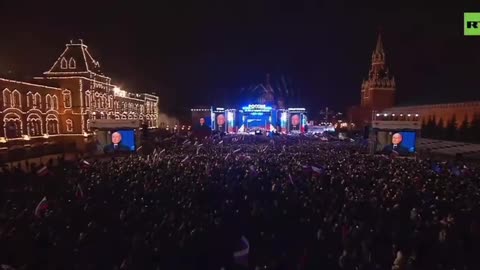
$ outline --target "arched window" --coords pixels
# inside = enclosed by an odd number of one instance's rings
[[[108,97],[108,106],[111,110],[113,107],[113,97],[114,96],[110,95]]]
[[[22,107],[21,100],[21,95],[19,91],[18,90],[14,90],[12,93],[12,106],[15,108],[20,108]]]
[[[33,103],[33,107],[36,109],[41,109],[42,107],[42,100],[41,95],[37,92],[34,96]]]
[[[64,108],[71,108],[72,106],[71,95],[71,91],[67,90],[65,90],[62,92],[63,96]]]
[[[22,134],[23,124],[21,118],[18,114],[14,113],[9,113],[4,116],[3,120],[4,124],[4,133],[6,138],[18,138],[22,136]]]
[[[145,118],[146,121],[145,122],[149,128],[151,125],[150,116],[148,115],[146,115]]]
[[[27,108],[31,108],[29,107],[33,106],[33,96],[32,92],[29,91],[26,96],[26,100]]]
[[[124,113],[121,115],[121,119],[127,119],[127,117],[126,113]]]
[[[27,118],[27,132],[29,136],[41,136],[43,128],[42,121],[41,117],[37,114],[29,114]]]
[[[145,107],[142,103],[140,106],[140,113],[143,113],[141,114],[145,113]]]
[[[12,103],[11,102],[12,99],[11,92],[8,88],[5,88],[3,91],[3,104],[4,108],[6,108],[11,107]]]
[[[102,99],[103,97],[104,103],[105,108],[108,108],[109,107],[109,103],[108,96],[105,94],[103,94]]]
[[[120,118],[120,116],[117,112],[115,115],[115,120],[119,120]]]
[[[91,107],[96,108],[98,105],[96,101],[95,94],[96,93],[92,92],[91,97]]]
[[[76,69],[76,62],[72,56],[69,60],[69,69]]]
[[[66,69],[68,68],[67,61],[65,58],[62,58],[60,64],[61,69]]]
[[[50,94],[47,94],[46,97],[45,102],[45,106],[46,110],[50,110],[52,106],[52,98]]]
[[[146,113],[149,114],[150,112],[150,105],[148,101],[146,103]]]
[[[96,104],[97,108],[103,108],[102,99],[101,97],[97,92],[95,97],[96,101]]]
[[[52,98],[52,102],[51,106],[52,105],[51,109],[56,110],[58,110],[58,99],[56,95],[53,95]]]
[[[54,134],[58,134],[59,132],[59,124],[57,116],[52,114],[48,114],[46,118],[47,128],[47,134],[53,135]]]
[[[66,122],[66,131],[70,133],[73,132],[73,121],[71,119],[67,119]]]
[[[90,107],[91,105],[91,98],[90,100],[91,96],[90,91],[87,90],[85,93],[85,105],[86,107]]]
[[[130,113],[132,112],[128,113],[128,119],[133,119],[132,113]]]
[[[151,119],[152,123],[152,127],[156,127],[157,125],[157,121],[156,116],[152,116]]]
[[[103,112],[101,112],[100,115],[100,119],[106,119],[106,114]]]

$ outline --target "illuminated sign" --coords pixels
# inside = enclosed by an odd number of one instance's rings
[[[289,111],[304,111],[307,109],[303,108],[288,108]]]
[[[250,105],[242,107],[243,110],[246,111],[266,112],[270,112],[272,109],[272,107],[271,106],[267,106],[264,104],[250,104]]]

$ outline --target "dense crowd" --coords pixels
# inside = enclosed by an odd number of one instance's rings
[[[152,153],[85,161],[48,168],[49,175],[37,176],[38,165],[32,172],[4,168],[1,174],[0,223],[0,263],[20,269],[285,269],[480,269],[480,264],[477,257],[480,253],[480,170],[457,162],[443,162],[367,155],[362,147],[353,142],[323,142],[314,138],[245,136],[212,139],[201,143],[178,138],[171,138],[160,142]],[[243,248],[243,258],[248,257],[248,265],[232,254]]]

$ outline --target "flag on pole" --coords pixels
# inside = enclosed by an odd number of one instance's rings
[[[234,150],[233,153],[237,153],[237,152],[241,151],[241,148]]]
[[[304,165],[302,167],[303,171],[308,173],[309,172],[312,170],[312,166],[308,166]]]
[[[75,196],[78,198],[82,198],[84,197],[84,193],[82,188],[79,182],[75,187]]]
[[[48,209],[48,205],[47,198],[45,197],[43,197],[41,201],[38,204],[35,209],[34,214],[35,216],[39,218],[42,217],[43,213]]]
[[[84,168],[89,167],[91,166],[90,162],[89,162],[84,159],[83,158],[80,162],[80,166]]]
[[[287,175],[289,176],[289,180],[292,185],[294,185],[293,179],[290,173]]]
[[[181,162],[182,163],[188,160],[189,158],[188,154]]]
[[[45,166],[42,167],[36,172],[38,176],[45,176],[49,174],[49,170],[48,170],[47,166],[43,165]]]
[[[198,155],[201,148],[202,148],[203,144],[201,144],[197,146],[196,156],[197,155]]]
[[[241,265],[248,268],[248,258],[250,245],[248,239],[244,236],[242,236],[237,250],[233,254],[234,262],[239,265]]]
[[[323,170],[317,167],[313,166],[311,167],[313,172],[317,174],[322,174],[323,172]]]

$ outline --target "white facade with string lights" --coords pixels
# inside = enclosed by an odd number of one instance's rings
[[[66,44],[66,48],[48,71],[44,72],[43,76],[34,78],[39,83],[30,83],[5,79],[0,79],[1,100],[0,105],[0,121],[2,121],[2,128],[0,132],[0,148],[4,149],[11,144],[19,144],[23,141],[42,140],[58,137],[78,137],[82,139],[89,137],[93,134],[90,128],[90,122],[95,119],[127,119],[136,120],[150,128],[158,128],[158,96],[146,93],[141,93],[125,90],[113,84],[111,78],[103,75],[100,70],[100,64],[90,54],[86,45],[80,40],[79,42]]]

